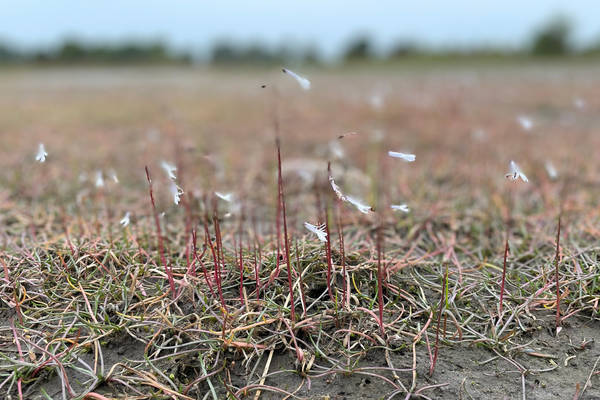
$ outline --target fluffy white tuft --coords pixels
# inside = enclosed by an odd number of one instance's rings
[[[282,72],[294,78],[302,88],[302,89],[306,91],[310,89],[311,87],[311,82],[307,79],[286,68],[282,68]]]
[[[407,162],[414,162],[416,158],[417,157],[413,154],[403,153],[402,152],[388,151],[388,155],[395,158],[399,158]]]
[[[309,231],[317,235],[318,239],[324,243],[327,239],[327,232],[325,231],[325,227],[322,223],[322,225],[314,225],[307,222],[305,222],[304,225]]]

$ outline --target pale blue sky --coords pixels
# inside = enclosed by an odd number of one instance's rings
[[[215,39],[228,38],[245,42],[259,41],[276,46],[285,41],[291,44],[314,44],[327,56],[334,56],[353,34],[360,32],[369,33],[383,48],[398,39],[411,39],[430,46],[464,46],[487,44],[515,47],[523,43],[533,30],[551,16],[560,13],[569,16],[576,25],[575,36],[579,44],[600,38],[600,3],[596,0],[531,0],[477,1],[473,0],[431,1],[376,0],[368,1],[316,0],[290,1],[226,0],[211,2],[199,0],[51,0],[0,0],[0,40],[6,40],[27,48],[53,45],[69,35],[89,40],[108,40],[117,41],[125,38],[150,39],[160,38],[178,48],[188,48],[198,52],[208,49]]]

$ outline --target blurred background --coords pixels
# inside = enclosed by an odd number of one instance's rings
[[[221,1],[217,2],[136,0],[63,1],[3,1],[0,15],[0,148],[9,150],[0,159],[0,186],[20,187],[25,176],[49,186],[31,185],[48,196],[72,196],[71,189],[100,170],[116,170],[124,187],[138,187],[145,194],[144,165],[158,171],[160,159],[190,167],[187,189],[211,186],[201,180],[214,169],[219,192],[243,182],[248,193],[272,166],[274,130],[279,129],[286,159],[300,158],[296,165],[317,165],[314,171],[324,172],[323,162],[329,158],[375,176],[374,164],[384,148],[417,153],[421,162],[395,186],[396,198],[418,198],[417,191],[434,203],[444,196],[442,183],[463,188],[465,198],[476,198],[472,191],[482,182],[498,185],[488,192],[504,187],[507,161],[515,158],[533,179],[545,176],[544,162],[551,157],[557,169],[595,176],[595,154],[599,125],[600,7],[596,1],[547,0],[490,2],[467,1],[410,3],[384,0],[367,5],[357,1]],[[45,144],[50,156],[42,179],[28,173],[39,142]],[[280,72],[284,66],[311,80],[312,90],[303,91],[294,80]],[[361,135],[344,141],[342,152],[331,144],[341,134],[354,131]],[[359,193],[366,199],[376,191],[366,183]],[[423,191],[421,182],[428,182],[432,187]],[[132,192],[132,199],[146,199]]]
[[[329,66],[351,63],[389,63],[407,60],[509,60],[540,57],[562,57],[585,59],[600,56],[600,24],[597,17],[600,7],[596,1],[543,0],[490,2],[467,1],[410,3],[384,0],[368,5],[358,1],[324,1],[309,0],[300,2],[248,1],[203,2],[184,0],[169,2],[152,0],[92,1],[59,0],[50,2],[4,0],[0,17],[0,65],[123,64],[243,65],[305,64]]]

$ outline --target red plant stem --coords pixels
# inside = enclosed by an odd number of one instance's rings
[[[302,272],[303,272],[300,263],[299,257],[298,244],[297,239],[295,242],[296,266],[298,271],[301,300],[303,311],[303,318],[306,318],[306,304],[305,297],[303,289]]]
[[[434,353],[429,373],[430,378],[433,374],[438,355],[439,343],[439,336],[441,321],[441,316],[443,311],[443,307],[445,302],[446,284],[448,276],[448,267],[446,263],[444,278],[442,285],[442,289],[440,302],[437,319],[436,335],[436,339],[434,347]]]
[[[255,273],[256,289],[256,293],[257,303],[260,302],[260,285],[259,268],[257,256],[257,251],[261,251],[255,247],[254,252],[254,267]]]
[[[190,242],[195,241],[195,232],[193,231],[192,224],[191,198],[191,195],[188,191],[188,195],[183,197],[182,201],[185,211],[185,229],[186,235],[189,239],[186,243],[186,248],[185,255],[186,259],[187,273],[191,272],[193,276],[196,276],[195,269],[190,269],[190,264],[194,262],[195,257],[191,257],[190,251],[192,246]]]
[[[501,317],[503,308],[503,303],[505,284],[506,269],[507,263],[507,257],[509,252],[508,233],[509,232],[507,232],[505,244],[504,258],[503,265],[503,270],[501,283],[500,296],[499,313],[499,317]]]
[[[332,301],[335,301],[332,291],[331,284],[333,265],[332,261],[331,248],[330,234],[329,225],[329,220],[328,209],[325,205],[325,222],[326,236],[327,240],[326,241],[326,248],[327,270],[327,287],[329,296]]]
[[[176,290],[172,270],[167,264],[166,258],[164,252],[163,240],[162,235],[158,213],[157,213],[154,199],[153,194],[152,182],[150,176],[149,170],[147,166],[145,166],[145,170],[148,183],[149,187],[149,193],[151,201],[153,213],[154,218],[157,231],[158,241],[158,247],[160,258],[167,275],[172,296],[175,298],[176,294]]]
[[[385,336],[385,332],[383,320],[383,312],[384,308],[383,299],[383,292],[382,294],[383,286],[382,282],[383,276],[383,270],[381,261],[382,257],[382,253],[383,241],[381,229],[382,229],[382,223],[381,220],[377,229],[377,269],[378,291],[379,320],[380,330],[383,338]]]
[[[220,250],[220,230],[218,224],[218,218],[215,214],[213,217],[213,222],[215,226],[216,246],[217,244],[216,253],[214,248],[211,242],[211,247],[213,252],[213,256],[215,265],[214,274],[217,287],[219,293],[219,297],[224,311],[227,310],[224,299],[222,291],[221,272],[221,265],[224,266],[223,262],[222,253]]]
[[[260,240],[258,236],[258,232],[257,228],[255,215],[253,213],[252,218],[252,224],[254,243],[254,265],[256,285],[256,291],[257,303],[260,303],[260,266],[262,261],[261,246]],[[257,257],[257,251],[258,253],[258,260]]]
[[[347,289],[346,274],[345,253],[345,249],[343,232],[343,228],[341,218],[341,208],[340,201],[339,198],[336,202],[337,220],[339,241],[342,270],[343,288],[342,292],[343,296],[343,302],[349,307],[349,293],[345,290]]]
[[[220,224],[217,211],[215,209],[215,213],[213,218],[215,227],[215,232],[217,248],[217,252],[220,263],[220,268],[225,268],[225,260],[223,252],[222,237],[220,229]],[[221,274],[219,274],[219,282],[222,279]]]
[[[556,328],[559,328],[561,326],[560,311],[560,292],[559,269],[559,259],[560,243],[561,221],[561,216],[559,213],[558,222],[558,228],[556,242],[555,268],[556,288]]]
[[[286,211],[284,192],[284,188],[281,169],[281,160],[280,143],[277,137],[276,142],[278,162],[278,175],[279,197],[281,201],[281,207],[283,219],[285,248],[287,266],[288,282],[290,293],[290,300],[291,320],[295,323],[295,313],[293,289],[292,276],[292,269],[290,259],[289,243],[287,226]]]
[[[277,212],[276,217],[276,232],[277,240],[276,265],[276,269],[274,275],[269,280],[269,284],[275,279],[279,276],[280,270],[281,246],[280,238],[281,234],[281,203],[282,205],[281,192],[279,178],[278,176],[278,197],[276,211]]]
[[[242,305],[246,305],[245,304],[243,293],[243,277],[244,273],[243,260],[243,225],[244,213],[242,209],[242,213],[240,221],[239,232],[239,264],[240,282],[240,286],[239,291],[240,301]]]
[[[193,244],[193,251],[194,261],[198,263],[202,266],[203,274],[207,285],[213,297],[217,297],[216,296],[211,283],[205,266],[202,259],[206,253],[207,247],[205,242],[203,251],[199,257],[197,251],[197,239],[196,230],[194,229],[192,230]],[[194,270],[194,276],[196,275]],[[206,242],[206,235],[205,240]]]
[[[191,261],[187,263],[186,275],[196,276],[196,269],[195,264],[197,260],[197,237],[195,229],[192,229],[190,238],[189,243],[189,247],[191,248],[189,253],[189,257],[191,257]],[[202,258],[206,250],[206,246],[203,252],[200,258]],[[186,245],[186,253],[189,251]],[[188,255],[185,256],[188,257]]]
[[[205,217],[204,227],[205,229],[205,237],[209,248],[210,248],[213,260],[213,278],[218,289],[220,295],[221,301],[222,299],[218,270],[219,270],[218,259],[215,249],[208,230],[208,224],[207,217]],[[213,285],[208,284],[211,286]]]

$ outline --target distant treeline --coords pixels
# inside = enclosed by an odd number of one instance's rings
[[[68,38],[59,46],[44,50],[22,51],[0,41],[0,64],[167,64],[210,63],[218,65],[268,65],[294,62],[306,64],[319,63],[323,60],[316,47],[307,47],[300,50],[285,46],[273,49],[260,43],[245,45],[229,41],[220,41],[213,46],[209,53],[202,56],[195,55],[191,52],[174,51],[162,42],[130,42],[114,44],[89,43]],[[357,37],[350,41],[341,53],[340,60],[347,63],[375,60],[382,61],[421,57],[441,57],[454,58],[477,57],[518,57],[531,56],[535,57],[552,56],[556,57],[577,56],[600,56],[600,40],[585,47],[577,47],[572,44],[572,27],[568,19],[561,17],[554,17],[534,33],[526,45],[519,49],[492,48],[488,47],[461,49],[431,49],[410,41],[399,41],[386,52],[376,51],[374,42],[367,36]]]
[[[190,55],[172,52],[167,45],[161,42],[130,42],[115,44],[92,44],[72,39],[68,39],[55,48],[44,50],[22,51],[0,42],[0,63],[26,63],[49,64],[81,64],[85,63],[100,64],[179,63],[187,63],[191,61]]]

